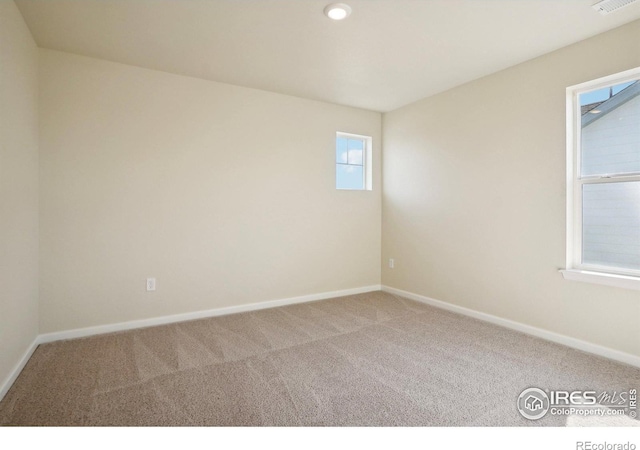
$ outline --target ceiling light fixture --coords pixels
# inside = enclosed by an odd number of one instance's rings
[[[333,20],[342,20],[349,16],[352,10],[350,6],[346,4],[342,3],[333,3],[335,4],[330,4],[325,7],[324,12],[326,16]]]
[[[597,114],[601,113],[601,110],[595,109],[593,109],[588,112],[592,114]]]

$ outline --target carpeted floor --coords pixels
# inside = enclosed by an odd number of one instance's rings
[[[516,400],[522,389],[533,386],[545,389],[582,389],[616,391],[640,388],[640,370],[382,292],[375,292],[323,301],[47,344],[39,347],[0,406],[0,425],[242,425],[333,426],[388,425],[421,426],[542,425],[563,426],[571,423],[571,418],[548,415],[539,421],[527,421],[516,411]],[[577,425],[590,425],[578,419]]]

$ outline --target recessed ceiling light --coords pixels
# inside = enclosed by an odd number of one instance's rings
[[[326,16],[334,20],[343,20],[351,14],[351,8],[349,5],[342,3],[333,3],[335,4],[330,4],[325,7],[324,12]]]

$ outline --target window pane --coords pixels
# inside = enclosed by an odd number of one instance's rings
[[[583,264],[590,264],[640,270],[640,182],[616,182],[612,183],[589,184],[583,185],[583,237],[582,260]]]
[[[581,106],[593,104],[597,103],[602,102],[608,99],[610,95],[610,87],[605,87],[607,88],[602,88],[597,90],[584,93],[580,95],[580,104]]]
[[[364,189],[364,176],[363,167],[343,164],[336,164],[336,187],[339,189],[355,189],[360,190]]]
[[[347,163],[347,156],[348,152],[347,147],[347,143],[348,139],[343,137],[337,137],[336,148],[336,163]]]
[[[361,139],[349,139],[348,142],[348,149],[351,150],[363,150],[364,148],[364,141]]]
[[[348,153],[348,162],[349,164],[362,165],[363,163],[363,151],[361,150],[349,150]]]
[[[608,175],[627,173],[640,173],[640,80],[613,86],[580,95],[580,104],[582,111],[581,156],[581,176]]]
[[[632,82],[628,82],[587,92],[580,94],[580,106],[591,105],[597,103],[602,102],[610,98],[612,94],[614,95],[633,84],[635,82],[631,81]]]

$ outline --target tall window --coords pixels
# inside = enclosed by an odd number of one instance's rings
[[[624,280],[626,287],[636,286],[640,290],[640,68],[631,71],[572,87],[567,89],[568,109],[568,209],[567,270],[588,272],[592,275],[609,276],[608,285],[612,279]]]
[[[336,188],[343,190],[372,190],[371,169],[371,149],[372,141],[371,137],[338,132],[336,136]]]

